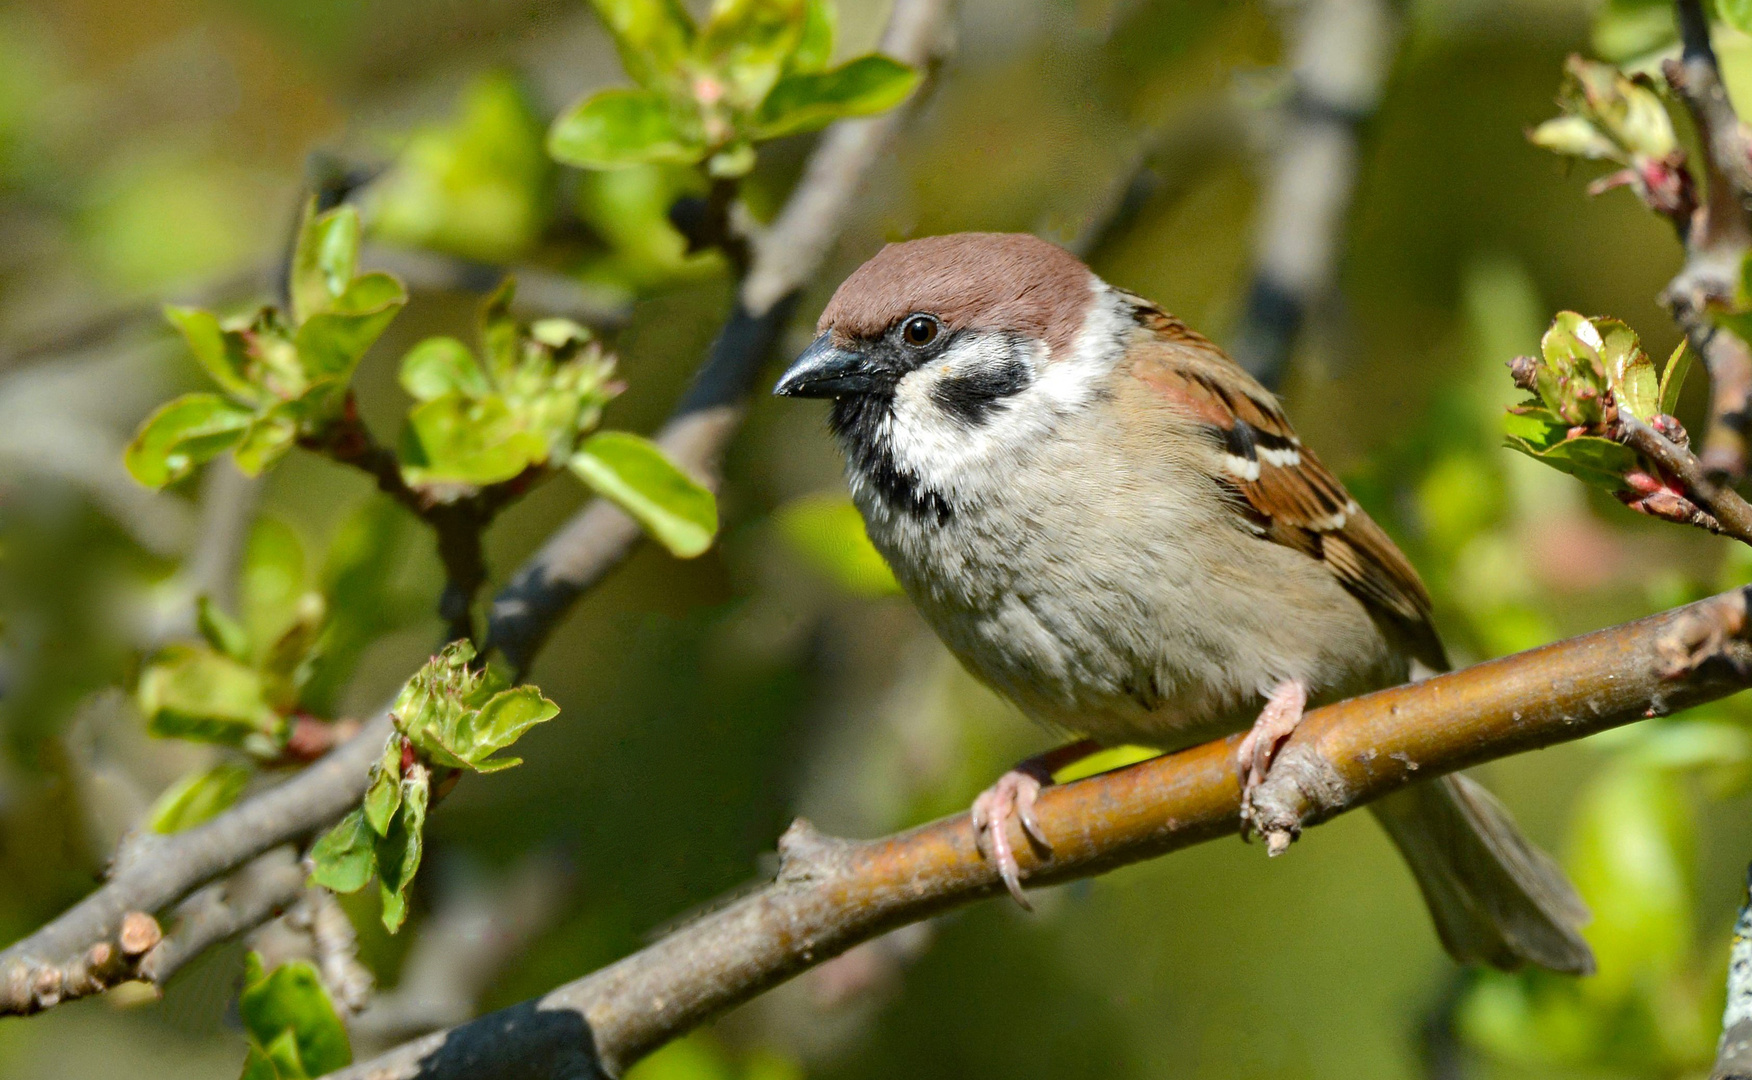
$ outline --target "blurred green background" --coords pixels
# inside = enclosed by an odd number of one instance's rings
[[[266,295],[317,154],[383,176],[361,196],[375,245],[520,271],[585,310],[632,304],[614,340],[630,390],[609,409],[609,426],[650,432],[683,388],[729,307],[732,284],[716,256],[689,256],[662,214],[695,180],[657,168],[591,175],[554,166],[540,148],[548,120],[580,93],[624,80],[612,48],[582,0],[129,0],[29,0],[0,6],[0,725],[0,938],[18,938],[89,890],[119,835],[203,750],[147,740],[122,688],[186,603],[208,481],[147,495],[122,473],[120,448],[146,411],[200,376],[151,306],[190,298],[238,311]],[[993,901],[871,945],[764,998],[640,1066],[639,1080],[842,1078],[1702,1077],[1714,1050],[1728,937],[1752,844],[1752,708],[1733,702],[1481,769],[1533,836],[1565,859],[1593,906],[1601,974],[1587,981],[1462,974],[1442,955],[1413,885],[1380,832],[1360,814],[1310,832],[1284,860],[1228,840],[1041,895],[1036,916]],[[855,545],[821,409],[760,396],[729,457],[721,546],[684,564],[648,545],[565,621],[531,675],[564,712],[523,741],[519,773],[468,780],[435,812],[411,927],[393,940],[377,929],[373,900],[351,905],[379,985],[394,986],[409,946],[465,884],[500,881],[532,853],[569,868],[530,945],[498,973],[479,1007],[511,1004],[626,954],[709,898],[752,881],[792,815],[846,835],[873,836],[959,809],[1011,762],[1051,742],[961,672]],[[1634,515],[1500,446],[1500,408],[1515,396],[1503,368],[1562,307],[1623,318],[1662,356],[1678,336],[1654,299],[1680,262],[1672,231],[1622,192],[1586,199],[1585,176],[1526,144],[1524,131],[1550,115],[1564,55],[1593,49],[1599,5],[1580,0],[1415,0],[1399,7],[1400,41],[1378,113],[1368,121],[1337,295],[1312,311],[1283,391],[1292,417],[1426,574],[1456,660],[1483,659],[1656,610],[1752,579],[1752,557]],[[973,228],[1074,236],[1158,132],[1173,180],[1095,257],[1095,270],[1224,339],[1243,310],[1265,133],[1248,123],[1175,157],[1173,134],[1222,109],[1262,115],[1281,94],[1282,4],[1216,0],[963,0],[954,52],[928,102],[872,177],[829,266],[803,300],[787,349],[800,348],[834,284],[886,240]],[[358,717],[381,704],[438,641],[438,563],[413,524],[377,507],[367,479],[297,454],[262,483],[239,591],[248,596],[322,587],[331,544],[363,512],[390,544],[374,630],[338,709]],[[123,992],[0,1023],[0,1077],[235,1077],[244,1049],[231,1007],[244,947],[236,943],[184,971],[157,1002]],[[404,406],[393,359],[428,333],[470,335],[477,301],[461,272],[425,281],[356,380],[366,417],[387,436]],[[489,534],[496,585],[580,504],[579,485],[554,483],[520,504]],[[779,207],[811,145],[801,136],[765,146],[744,195],[757,218]],[[872,48],[888,5],[844,0],[840,54]],[[1752,95],[1752,39],[1720,32],[1731,86]],[[1665,12],[1621,2],[1609,27]],[[1681,413],[1695,422],[1707,389],[1698,378]]]

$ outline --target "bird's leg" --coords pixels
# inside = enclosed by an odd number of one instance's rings
[[[1007,831],[1010,818],[1016,818],[1029,838],[1044,850],[1051,851],[1034,812],[1034,804],[1041,789],[1053,783],[1052,776],[1054,772],[1101,749],[1100,744],[1091,739],[1083,739],[1028,758],[1007,772],[975,799],[971,811],[976,843],[982,853],[995,863],[1010,894],[1024,910],[1033,910],[1020,885],[1019,868]]]
[[[1241,831],[1244,839],[1258,829],[1254,817],[1253,794],[1265,779],[1280,747],[1302,720],[1308,697],[1308,688],[1302,681],[1284,680],[1274,688],[1258,718],[1237,747],[1236,768],[1241,787]],[[1281,853],[1289,843],[1288,833],[1267,833],[1268,853],[1274,856]]]

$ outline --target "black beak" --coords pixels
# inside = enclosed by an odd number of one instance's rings
[[[882,384],[881,372],[862,354],[833,345],[830,334],[824,333],[802,352],[775,386],[774,393],[779,396],[817,398],[835,398],[871,392]]]

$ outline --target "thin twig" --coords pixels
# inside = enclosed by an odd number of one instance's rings
[[[1696,457],[1632,415],[1621,411],[1618,420],[1625,443],[1655,463],[1684,489],[1684,499],[1706,514],[1707,518],[1686,521],[1752,545],[1752,506],[1730,487],[1716,482]]]
[[[304,887],[306,874],[293,847],[284,845],[260,856],[226,878],[196,892],[174,909],[170,929],[162,941],[144,956],[134,977],[161,986],[178,970],[209,947],[259,925],[292,904]]]
[[[1683,43],[1682,56],[1663,65],[1664,76],[1689,110],[1699,137],[1707,199],[1693,213],[1684,234],[1687,260],[1663,292],[1661,299],[1704,361],[1710,375],[1712,403],[1701,458],[1706,473],[1730,484],[1746,474],[1748,402],[1752,394],[1752,353],[1737,336],[1715,326],[1708,314],[1711,307],[1734,303],[1741,265],[1752,242],[1752,222],[1746,203],[1752,191],[1752,142],[1729,100],[1710,40],[1710,25],[1701,0],[1676,0],[1675,11]]]
[[[414,1042],[334,1074],[335,1080],[496,1080],[532,1076],[620,1076],[633,1062],[718,1013],[883,932],[1004,891],[998,873],[979,851],[964,813],[885,839],[862,842],[830,838],[797,821],[780,841],[782,867],[774,883],[686,926],[616,964],[526,1003]],[[1531,651],[1314,710],[1288,740],[1257,800],[1276,827],[1295,833],[1407,785],[1485,761],[1558,743],[1730,694],[1752,684],[1752,646],[1747,645],[1747,595],[1737,590],[1692,605]],[[1080,878],[1237,832],[1239,800],[1234,736],[1089,779],[1045,790],[1037,807],[1050,852],[1034,851],[1017,826],[1014,841],[1026,881],[1035,886]]]

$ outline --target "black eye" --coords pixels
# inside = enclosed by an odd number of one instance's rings
[[[935,318],[925,315],[914,315],[905,322],[901,331],[901,337],[906,344],[915,348],[927,346],[938,336],[940,325]]]

